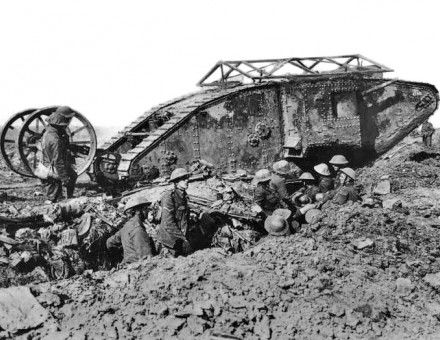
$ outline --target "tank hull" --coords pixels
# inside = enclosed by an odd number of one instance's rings
[[[141,169],[153,167],[158,169],[161,176],[166,176],[176,167],[186,167],[201,159],[213,164],[219,172],[233,172],[240,168],[252,173],[259,169],[270,166],[274,161],[285,158],[305,168],[319,161],[327,161],[334,153],[342,153],[351,159],[353,164],[359,165],[374,158],[390,149],[433,114],[438,104],[438,93],[435,87],[429,84],[351,75],[343,77],[330,77],[266,83],[206,90],[170,102],[152,110],[136,121],[112,143],[108,144],[104,151],[116,153],[121,160],[118,165],[117,178],[122,179],[136,179],[143,174]],[[126,136],[131,133],[143,135],[135,142]],[[153,117],[162,121],[158,124],[153,124]]]

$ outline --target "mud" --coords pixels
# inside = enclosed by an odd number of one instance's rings
[[[28,285],[39,302],[49,313],[49,317],[40,327],[18,333],[0,332],[0,338],[37,339],[262,339],[411,339],[440,338],[440,230],[439,185],[440,148],[425,149],[417,139],[409,137],[375,162],[358,171],[365,202],[339,206],[328,203],[322,207],[324,217],[315,224],[305,226],[295,235],[280,238],[266,237],[246,251],[230,256],[219,248],[205,249],[185,258],[172,259],[156,257],[118,270],[104,271],[87,270],[69,279]],[[379,182],[389,182],[390,193],[377,194]],[[30,202],[17,200],[17,211],[41,199],[32,197]],[[26,197],[27,189],[15,191],[17,197]],[[3,213],[12,202],[6,200],[1,207]]]

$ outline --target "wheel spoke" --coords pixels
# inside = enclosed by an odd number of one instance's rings
[[[25,131],[25,132],[30,134],[33,135],[39,135],[39,133],[34,131],[29,128],[31,127],[27,127]]]
[[[71,135],[72,137],[77,133],[87,128],[85,125],[71,132]]]
[[[38,119],[45,128],[47,125],[45,121],[41,118],[41,115]]]

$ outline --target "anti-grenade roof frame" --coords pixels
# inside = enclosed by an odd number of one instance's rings
[[[390,72],[394,71],[388,67],[367,58],[359,54],[348,55],[298,58],[298,57],[275,59],[247,60],[223,61],[217,62],[205,76],[198,82],[197,86],[208,86],[225,85],[233,83],[250,83],[261,82],[265,80],[288,79],[306,77],[318,77],[324,75],[340,75],[350,73],[357,73],[366,74]]]

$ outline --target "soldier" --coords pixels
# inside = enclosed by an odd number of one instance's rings
[[[257,171],[252,182],[252,184],[256,186],[254,193],[254,201],[262,210],[267,217],[276,209],[286,207],[286,205],[283,201],[277,190],[270,186],[271,176],[271,172],[267,169],[262,169]]]
[[[131,217],[120,230],[106,240],[106,245],[108,249],[115,248],[122,246],[123,250],[123,263],[130,263],[152,257],[155,253],[154,248],[154,244],[143,226],[143,222],[147,216],[146,208],[151,204],[145,197],[139,196],[135,196],[128,200],[124,208],[124,212]]]
[[[331,166],[331,171],[334,178],[335,178],[339,175],[339,171],[341,168],[345,166],[346,167],[349,163],[345,156],[341,155],[334,155],[329,162],[329,163]]]
[[[325,193],[334,189],[334,181],[331,177],[331,175],[330,171],[328,167],[325,163],[321,163],[315,166],[314,165],[314,170],[318,173],[320,177],[318,186],[319,188],[320,193]]]
[[[73,197],[74,188],[76,183],[77,175],[73,169],[74,159],[69,150],[70,144],[66,129],[74,115],[74,111],[70,108],[66,106],[61,106],[48,118],[48,124],[42,137],[42,144],[43,164],[51,170],[47,179],[42,180],[44,186],[46,190],[47,199],[55,204],[62,196],[62,191],[63,185],[66,189],[66,194],[67,198]]]
[[[304,172],[299,178],[303,183],[303,186],[300,192],[307,196],[311,199],[312,203],[316,201],[316,194],[320,193],[319,187],[315,185],[315,179],[312,174],[308,172]]]
[[[288,192],[286,186],[286,178],[290,173],[290,167],[289,163],[285,160],[281,160],[273,164],[273,172],[271,176],[270,183],[270,187],[275,190],[282,199],[288,199]]]
[[[344,204],[349,201],[355,202],[362,200],[358,192],[354,186],[354,182],[356,177],[353,169],[347,167],[340,170],[341,172],[339,179],[340,181],[340,187],[336,191],[333,198],[333,201],[338,204]]]
[[[289,222],[292,216],[291,211],[286,209],[278,209],[273,212],[273,214],[267,217],[264,223],[264,227],[268,234],[272,236],[287,236],[292,234],[291,226]]]
[[[425,146],[430,147],[432,146],[432,136],[435,131],[435,130],[432,124],[427,119],[422,125],[421,131],[423,142],[423,143]]]
[[[174,182],[174,188],[165,192],[161,199],[162,214],[161,215],[161,222],[158,228],[156,237],[159,242],[175,257],[182,255],[186,255],[192,252],[192,248],[187,236],[190,212],[188,206],[186,190],[188,187],[188,179],[190,175],[184,168],[177,168],[171,173],[170,182]]]

